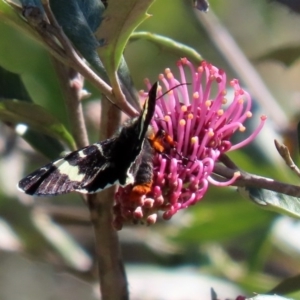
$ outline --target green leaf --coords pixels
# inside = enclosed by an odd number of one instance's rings
[[[11,98],[16,98],[23,101],[32,102],[32,101],[29,95],[20,78],[20,75],[16,74],[5,69],[0,66],[0,99],[6,98],[13,99]]]
[[[97,54],[96,50],[99,44],[93,33],[93,29],[99,26],[104,9],[103,4],[93,7],[94,13],[91,18],[89,12],[91,8],[90,6],[86,7],[78,3],[82,1],[72,0],[67,1],[55,0],[51,0],[50,2],[52,10],[58,22],[62,27],[65,33],[82,55],[94,66],[101,76],[106,76],[106,73],[102,63]],[[98,20],[94,18],[97,16]],[[90,21],[91,27],[89,24]]]
[[[290,216],[296,218],[300,218],[300,198],[294,197],[264,189],[255,188],[247,187],[239,187],[238,190],[245,198],[249,199],[256,204],[265,209],[268,210],[277,212],[281,214]]]
[[[27,91],[19,75],[15,73],[9,71],[5,69],[0,66],[0,99],[13,99],[17,99],[28,102],[33,102]],[[61,152],[64,151],[64,148],[58,140],[49,136],[40,133],[32,130],[28,129],[22,136],[32,147],[43,154],[47,157],[52,160],[58,157]]]
[[[199,53],[194,49],[181,43],[167,37],[161,35],[150,33],[152,32],[139,31],[141,32],[134,32],[130,37],[130,41],[134,41],[140,39],[144,39],[156,45],[161,49],[172,54],[178,58],[179,57],[186,57],[191,61],[196,64],[199,64],[203,59]]]
[[[38,7],[42,12],[43,10],[43,6],[41,2],[41,0],[20,0],[20,2],[22,5],[22,7]]]
[[[100,24],[102,20],[102,15],[105,9],[105,7],[101,0],[91,0],[87,1],[81,0],[77,0],[78,5],[79,5],[84,16],[92,32],[96,31]]]
[[[15,24],[20,26],[24,23],[13,8],[5,1],[4,0],[0,0],[0,19],[1,19],[15,23]]]
[[[102,15],[104,11],[104,6],[100,0],[87,1],[73,0],[66,1],[56,0],[50,0],[52,10],[59,23],[62,27],[65,33],[82,55],[91,65],[100,76],[104,80],[108,83],[110,83],[109,77],[105,68],[97,53],[97,48],[99,47],[99,43],[93,32],[97,30],[102,20]],[[135,89],[134,89],[130,74],[125,61],[121,55],[120,60],[121,64],[118,72],[121,88],[126,98],[135,108],[139,109],[138,97]]]
[[[142,22],[150,16],[146,13],[148,9],[155,0],[146,0],[142,1],[138,0],[129,0],[121,2],[117,0],[109,0],[107,8],[103,16],[104,18],[100,26],[95,33],[95,35],[100,44],[98,49],[98,53],[103,63],[110,78],[114,75],[111,75],[116,72],[120,63],[123,52],[131,34],[136,27]]]
[[[66,129],[55,117],[50,114],[44,109],[36,104],[15,100],[4,100],[0,102],[0,119],[5,122],[16,125],[17,124],[26,124],[31,128],[37,131],[51,136],[61,140],[67,144],[69,148],[73,150],[76,148],[75,143],[70,133]]]
[[[65,149],[61,143],[56,139],[50,136],[37,132],[36,131],[29,128],[22,135],[21,133],[22,138],[28,143],[37,151],[41,153],[45,156],[50,160],[52,161],[58,158],[65,150]]]

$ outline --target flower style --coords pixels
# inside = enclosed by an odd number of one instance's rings
[[[233,79],[230,84],[234,92],[234,99],[224,110],[223,106],[227,103],[226,94],[226,73],[205,61],[203,61],[197,69],[185,58],[177,62],[180,74],[180,80],[176,79],[170,69],[165,69],[165,75],[161,74],[158,79],[169,93],[162,95],[162,88],[158,91],[155,115],[152,121],[152,126],[155,133],[162,129],[173,142],[172,146],[166,147],[163,153],[154,154],[153,167],[154,172],[151,192],[136,201],[129,199],[129,193],[133,186],[120,187],[116,195],[115,216],[115,227],[120,228],[125,221],[144,222],[148,224],[155,223],[158,211],[163,211],[163,219],[169,219],[179,210],[194,204],[202,199],[208,188],[209,183],[219,186],[227,186],[233,183],[239,175],[238,171],[230,180],[219,182],[211,177],[215,165],[221,154],[230,151],[240,148],[253,140],[262,128],[266,117],[262,116],[258,127],[247,139],[233,146],[230,140],[234,132],[239,131],[243,132],[246,128],[242,125],[244,121],[252,116],[251,110],[251,98],[248,92],[241,88],[237,79]],[[191,88],[187,83],[185,71],[186,67],[190,71],[192,78]],[[149,90],[151,85],[148,80],[147,85]],[[148,96],[145,92],[143,96]]]

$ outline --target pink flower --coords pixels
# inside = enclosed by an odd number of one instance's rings
[[[167,91],[181,83],[191,82],[191,86],[184,84],[170,91],[163,97],[161,88],[157,94],[156,114],[152,121],[152,126],[155,132],[162,130],[175,141],[173,145],[165,148],[164,152],[155,154],[153,162],[154,171],[151,192],[136,201],[131,201],[128,196],[132,187],[120,187],[116,195],[115,216],[115,226],[119,228],[126,221],[143,222],[150,224],[155,223],[158,211],[163,211],[163,219],[170,219],[178,210],[189,207],[202,199],[208,188],[209,183],[218,186],[227,186],[233,183],[239,175],[239,173],[226,182],[219,182],[211,177],[215,164],[222,153],[237,149],[247,144],[253,140],[262,128],[266,117],[261,117],[260,125],[252,134],[241,143],[233,145],[230,140],[235,131],[243,132],[246,128],[242,125],[244,121],[252,116],[251,109],[251,98],[247,91],[241,88],[237,79],[233,79],[230,84],[234,91],[234,98],[231,103],[224,108],[227,103],[226,94],[226,76],[225,72],[204,61],[196,68],[186,59],[181,59],[178,63],[180,75],[180,80],[176,79],[170,69],[165,69],[165,75],[161,74],[158,78]],[[190,71],[191,79],[186,79],[186,69]],[[147,80],[148,90],[152,86]]]

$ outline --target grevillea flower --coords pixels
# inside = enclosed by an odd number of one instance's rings
[[[119,228],[126,221],[144,222],[148,224],[155,223],[158,211],[162,211],[163,219],[170,219],[178,210],[189,207],[202,199],[208,189],[209,183],[218,186],[227,186],[233,183],[239,175],[238,171],[230,180],[219,182],[211,177],[215,164],[223,153],[240,148],[252,141],[260,131],[266,118],[263,116],[258,127],[250,136],[240,143],[233,145],[230,140],[234,132],[239,131],[243,132],[246,128],[242,125],[246,119],[251,117],[251,98],[248,92],[241,88],[237,79],[230,80],[230,85],[234,91],[234,97],[231,103],[227,104],[226,93],[226,75],[224,71],[204,61],[197,67],[193,66],[187,59],[181,59],[178,63],[180,79],[176,79],[170,69],[166,69],[164,74],[159,75],[160,83],[168,93],[162,96],[163,91],[159,88],[155,115],[152,121],[152,126],[155,133],[162,129],[173,142],[172,146],[166,147],[163,153],[156,153],[153,162],[154,172],[151,192],[136,201],[131,201],[128,197],[131,187],[120,187],[116,195],[115,216],[115,226]],[[190,81],[186,76],[187,71],[191,73],[191,85],[184,84]],[[147,85],[149,90],[151,85],[148,80]],[[181,83],[184,85],[171,89]],[[147,93],[142,94],[145,98]]]

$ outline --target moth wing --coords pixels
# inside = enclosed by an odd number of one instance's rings
[[[79,150],[70,153],[64,157],[46,165],[30,174],[21,180],[18,185],[19,189],[27,194],[40,196],[64,194],[74,191],[85,193],[91,192],[84,187],[89,185],[96,177],[100,173],[110,168],[109,155],[109,150],[116,138],[112,138],[107,140],[91,145]],[[97,191],[109,186],[104,182],[99,184],[101,186]],[[111,178],[111,181],[117,182],[117,177],[118,173],[115,173],[115,178]]]

